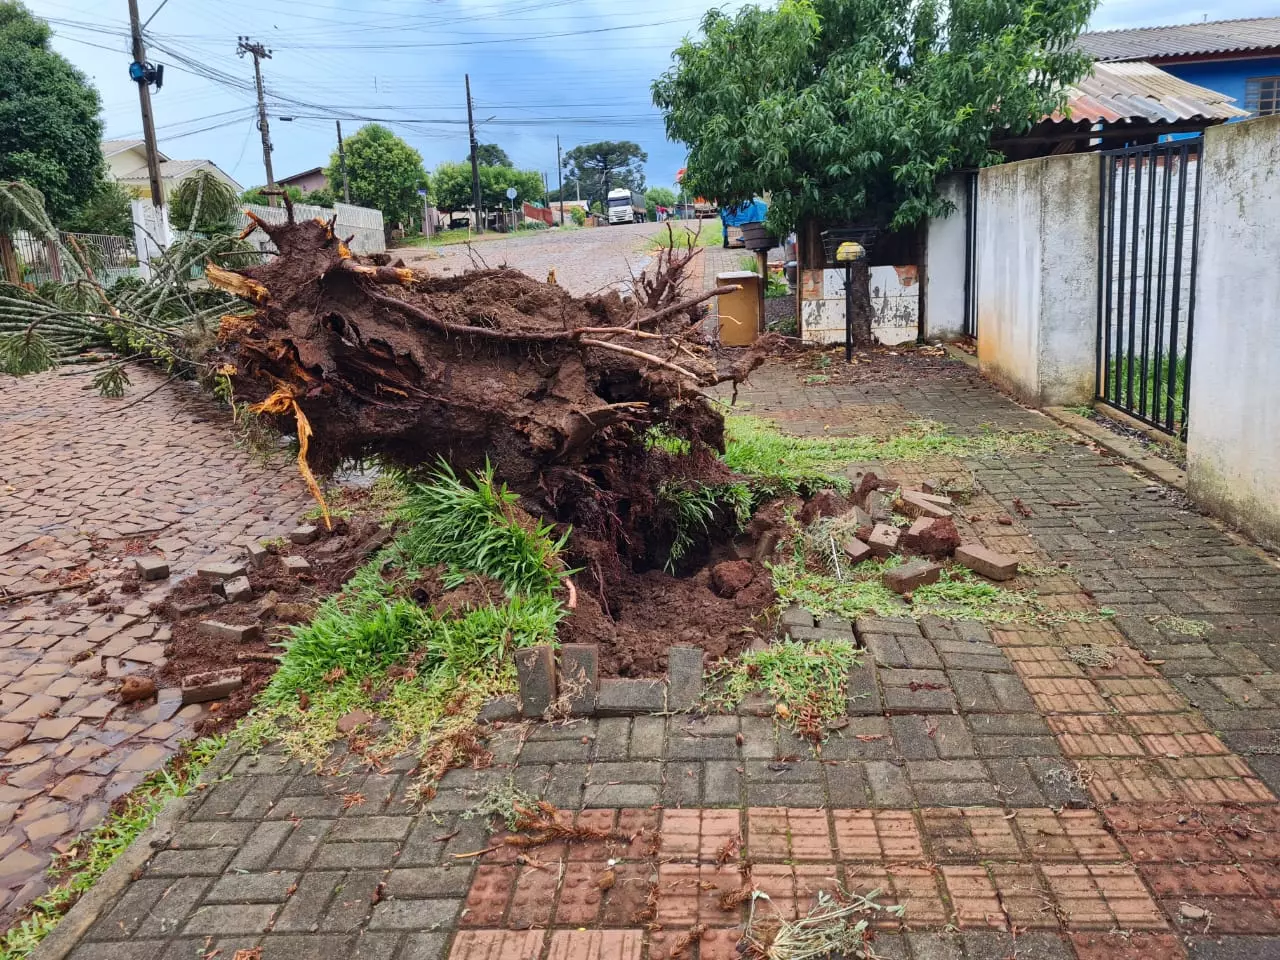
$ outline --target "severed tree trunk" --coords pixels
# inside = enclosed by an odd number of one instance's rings
[[[855,347],[873,347],[876,341],[872,333],[872,326],[874,312],[871,301],[869,267],[865,258],[854,262],[852,272],[852,329],[853,343]]]

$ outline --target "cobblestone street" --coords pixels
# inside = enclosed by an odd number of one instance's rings
[[[226,955],[258,946],[269,960],[330,954],[407,960],[732,958],[751,909],[790,919],[805,913],[815,892],[842,888],[906,910],[871,916],[877,956],[921,960],[1280,957],[1280,765],[1280,687],[1272,682],[1280,651],[1280,574],[1273,560],[1185,506],[1181,497],[1004,398],[957,361],[937,360],[928,375],[866,374],[849,384],[806,384],[803,370],[777,363],[759,371],[738,402],[798,433],[882,432],[911,418],[930,417],[964,434],[1003,428],[1052,431],[1050,453],[873,466],[908,481],[927,476],[974,478],[964,522],[989,548],[1019,554],[1050,610],[1115,613],[1034,626],[870,618],[851,623],[787,614],[788,631],[799,639],[855,636],[866,655],[850,677],[849,722],[816,751],[768,715],[656,716],[504,725],[491,735],[492,767],[447,773],[437,796],[421,807],[408,803],[415,759],[323,778],[274,752],[226,758],[233,767],[190,804],[137,878],[86,933],[71,956],[78,960]],[[485,792],[509,779],[562,811],[563,822],[596,827],[611,840],[546,844],[521,853],[470,811]],[[769,899],[726,899],[747,880]]]
[[[147,367],[133,367],[133,385],[122,400],[105,400],[87,388],[88,375],[66,376],[53,372],[21,378],[0,377],[0,589],[11,596],[56,585],[93,582],[89,588],[35,596],[0,606],[0,917],[9,921],[19,907],[44,890],[43,873],[53,853],[101,820],[111,802],[128,792],[176,751],[209,705],[182,705],[177,689],[161,690],[157,703],[142,708],[120,705],[115,692],[123,677],[163,666],[168,628],[154,622],[150,605],[201,561],[237,557],[248,543],[283,532],[312,503],[288,455],[266,463],[237,448],[227,413],[188,384],[171,384]],[[120,589],[136,555],[166,559],[171,576],[130,594]]]

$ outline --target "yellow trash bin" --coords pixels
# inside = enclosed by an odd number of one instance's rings
[[[721,295],[718,299],[719,328],[721,344],[728,346],[744,346],[753,343],[761,326],[760,300],[761,288],[761,277],[755,271],[734,271],[717,274],[717,286],[738,285],[742,288],[729,294]]]

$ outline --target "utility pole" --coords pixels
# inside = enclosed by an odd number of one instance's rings
[[[149,82],[144,77],[137,80],[139,95],[151,198],[160,222],[167,223],[164,214],[165,199],[151,103]],[[129,0],[133,61],[141,68],[147,61],[137,0]]]
[[[558,187],[560,214],[560,220],[562,227],[565,222],[565,214],[563,190],[562,159],[560,139],[558,134],[556,138],[557,146],[557,165]]]
[[[473,114],[473,106],[468,73],[465,77],[470,147],[470,160],[472,171],[473,201],[474,207],[474,220],[473,225],[477,233],[483,233],[483,222],[481,214],[481,192],[477,151],[478,147]]]
[[[336,120],[338,148],[343,185],[343,195],[345,203],[350,204],[350,194],[345,152],[340,121]]]
[[[238,38],[237,53],[242,58],[246,52],[253,55],[258,104],[259,118],[258,126],[260,130],[268,191],[274,190],[276,186],[273,174],[271,156],[272,151],[260,64],[261,59],[271,59],[271,52],[260,43],[250,43],[248,37],[242,36]],[[277,205],[277,198],[268,194],[269,203],[273,206]]]

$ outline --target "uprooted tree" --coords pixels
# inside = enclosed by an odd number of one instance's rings
[[[600,569],[662,549],[651,541],[657,488],[674,471],[723,471],[713,453],[723,447],[723,418],[702,390],[721,382],[742,380],[764,357],[767,347],[722,353],[701,331],[699,304],[721,290],[683,297],[678,280],[697,250],[664,252],[653,274],[636,278],[637,296],[624,299],[614,292],[583,300],[512,270],[479,270],[452,278],[427,277],[402,268],[362,263],[334,233],[332,222],[292,221],[281,224],[258,223],[281,252],[272,262],[239,271],[209,269],[209,281],[253,304],[253,313],[223,319],[218,358],[238,400],[252,401],[264,413],[295,418],[309,467],[325,473],[345,460],[376,454],[407,467],[444,460],[459,471],[490,465],[536,515],[575,525],[575,541]],[[675,458],[652,449],[652,429],[687,442],[690,454]]]

